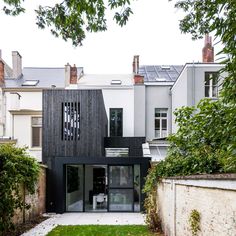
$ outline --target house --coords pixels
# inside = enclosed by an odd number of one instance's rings
[[[40,162],[42,161],[42,90],[48,88],[65,88],[69,82],[65,78],[65,67],[57,68],[48,68],[28,67],[22,68],[22,58],[18,51],[12,51],[12,68],[2,59],[0,60],[2,67],[0,67],[0,75],[2,70],[4,73],[4,79],[2,82],[0,100],[1,98],[1,110],[0,108],[1,116],[0,128],[1,134],[1,143],[12,142],[19,146],[28,146],[29,154],[34,157]],[[83,68],[79,67],[78,70],[79,75],[83,73]]]
[[[134,56],[133,63],[133,70],[131,74],[101,75],[86,74],[82,67],[71,66],[67,64],[60,68],[47,68],[21,67],[21,55],[17,52],[13,52],[13,66],[12,70],[2,59],[0,64],[1,98],[1,119],[2,135],[20,146],[29,146],[29,151],[31,155],[48,166],[47,183],[47,210],[60,213],[75,211],[91,211],[95,212],[106,211],[132,212],[142,210],[144,196],[141,191],[151,161],[158,161],[165,158],[168,145],[166,137],[178,129],[173,112],[177,108],[187,105],[189,106],[196,105],[201,98],[217,99],[219,84],[218,78],[223,79],[224,75],[218,72],[222,65],[213,63],[213,49],[210,38],[206,36],[202,63],[187,63],[183,65],[139,65],[139,56]]]
[[[43,91],[43,126],[44,130],[43,137],[43,161],[48,167],[48,180],[47,207],[48,211],[53,211],[61,213],[65,211],[89,211],[98,212],[102,211],[117,212],[127,212],[140,211],[144,197],[141,191],[144,184],[144,178],[149,167],[150,158],[143,157],[142,152],[142,145],[145,141],[145,137],[123,137],[120,128],[122,126],[120,118],[119,110],[111,110],[112,119],[110,122],[110,137],[108,137],[108,120],[102,92],[102,89],[77,89],[65,90],[52,89]],[[102,206],[97,205],[99,197],[103,199]]]

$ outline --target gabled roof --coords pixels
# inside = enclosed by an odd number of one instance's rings
[[[175,82],[183,68],[183,65],[143,65],[139,67],[139,75],[145,76],[144,77],[144,82]]]
[[[50,87],[64,88],[65,86],[65,68],[63,67],[54,68],[36,67],[25,67],[22,72],[22,76],[20,78],[16,79],[5,79],[5,88],[52,88]],[[78,73],[77,71],[78,76],[82,73],[83,69],[82,67],[77,67]]]

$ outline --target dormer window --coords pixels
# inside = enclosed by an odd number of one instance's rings
[[[218,74],[219,76],[218,72],[205,72],[205,97],[209,97],[211,98],[218,97]]]

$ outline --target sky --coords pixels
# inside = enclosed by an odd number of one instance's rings
[[[16,17],[7,16],[2,13],[0,15],[0,47],[3,59],[11,66],[11,51],[17,51],[21,54],[23,67],[63,67],[67,63],[78,66],[84,67],[84,72],[88,74],[124,74],[132,72],[132,63],[134,55],[140,55],[140,65],[183,65],[188,62],[201,62],[202,58],[202,48],[204,45],[204,40],[193,41],[190,34],[181,34],[179,27],[179,20],[183,17],[183,13],[179,10],[175,9],[173,3],[166,0],[138,0],[133,2],[131,6],[134,13],[130,18],[126,26],[122,28],[116,25],[112,18],[112,16],[108,10],[108,30],[104,32],[87,34],[82,47],[73,47],[71,41],[66,42],[60,38],[55,38],[48,29],[40,30],[35,23],[35,15],[33,10],[39,4],[45,5],[49,1],[43,0],[33,1],[25,0],[26,13]],[[2,1],[0,1],[0,8],[2,8]],[[217,52],[217,47],[214,51]]]

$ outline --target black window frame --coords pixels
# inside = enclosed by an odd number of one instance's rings
[[[110,133],[110,137],[123,137],[123,108],[110,108],[109,121]],[[112,128],[113,123],[112,120],[112,115],[115,110],[116,115],[115,124],[115,129]],[[118,124],[117,115],[119,113],[121,113],[121,127],[119,128],[117,124]],[[113,132],[114,129],[114,134]]]

